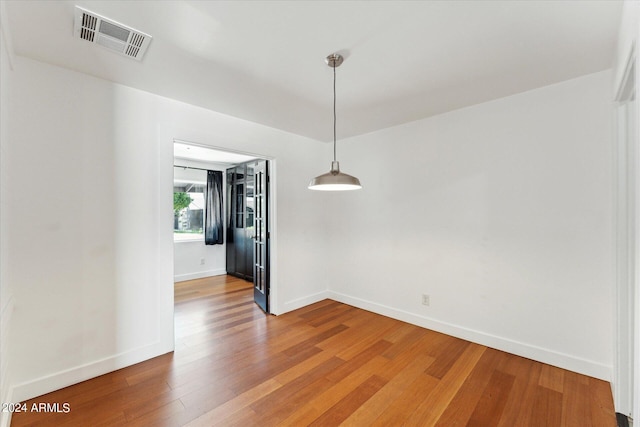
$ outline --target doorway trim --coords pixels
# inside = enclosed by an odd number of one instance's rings
[[[640,147],[638,139],[639,129],[637,104],[638,84],[640,74],[636,46],[633,42],[626,58],[624,73],[616,90],[615,103],[615,111],[614,178],[615,182],[614,229],[615,261],[614,270],[614,319],[615,323],[614,340],[614,377],[612,383],[615,410],[623,415],[637,418],[640,411],[638,402],[640,395],[640,326],[640,263],[638,259],[640,252]],[[633,108],[632,100],[635,100],[635,112]]]

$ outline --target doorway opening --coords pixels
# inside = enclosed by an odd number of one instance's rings
[[[275,160],[263,155],[246,153],[174,139],[174,283],[229,274],[253,283],[255,302],[268,314],[271,310],[271,270],[270,266],[271,226],[274,222],[270,197],[272,183],[269,173]],[[208,228],[206,217],[211,218],[212,194],[218,194],[217,206],[221,206],[219,218],[222,234],[215,242],[205,238]],[[215,174],[222,180],[217,193],[213,192],[211,178]],[[207,174],[211,180],[207,184]]]

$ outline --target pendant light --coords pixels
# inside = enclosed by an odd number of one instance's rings
[[[341,55],[333,53],[326,58],[327,65],[333,68],[333,156],[333,160],[331,164],[331,169],[329,172],[316,177],[310,181],[308,188],[312,190],[329,191],[340,191],[357,190],[362,188],[358,178],[352,176],[344,173],[340,172],[339,163],[336,158],[336,71],[336,67],[340,66],[344,59]]]

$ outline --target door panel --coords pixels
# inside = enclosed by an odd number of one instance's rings
[[[236,167],[234,186],[235,199],[234,200],[234,208],[235,216],[233,232],[234,236],[235,268],[233,274],[244,279],[246,254],[245,205],[245,166],[241,165]]]
[[[241,272],[245,279],[249,281],[253,281],[253,276],[254,270],[253,268],[254,262],[253,239],[255,231],[254,222],[254,185],[255,187],[254,168],[251,164],[246,166],[245,185],[244,217],[245,223],[245,246],[244,250],[245,254],[244,261],[241,267]]]
[[[259,160],[253,166],[254,175],[253,202],[253,225],[254,229],[253,234],[253,268],[254,300],[265,312],[269,313],[269,243],[268,192],[268,161],[264,160]]]

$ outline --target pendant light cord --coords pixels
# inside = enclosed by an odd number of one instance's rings
[[[333,69],[333,120],[333,146],[334,144],[333,150],[334,154],[333,159],[335,163],[336,159],[336,67],[334,62]]]

